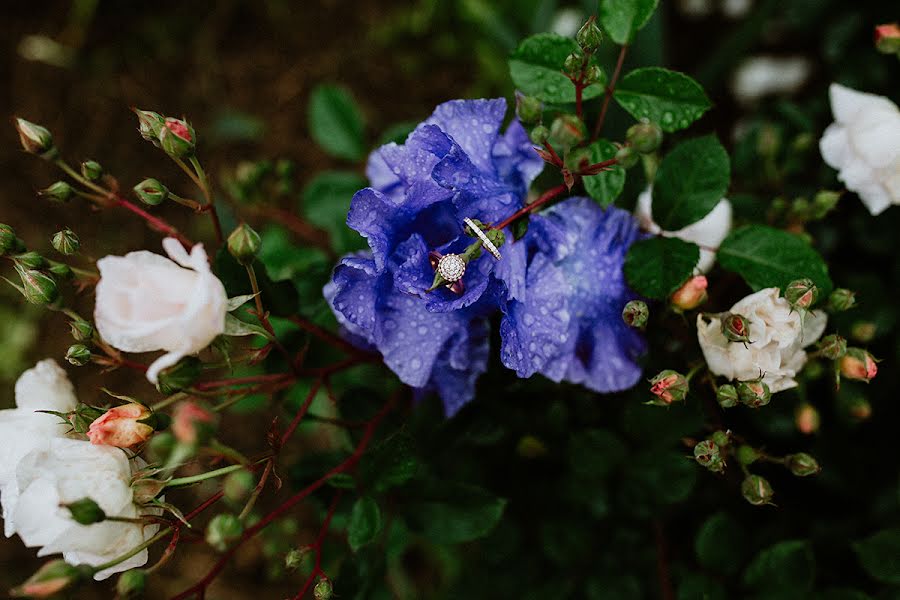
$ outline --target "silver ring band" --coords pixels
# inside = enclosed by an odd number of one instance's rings
[[[471,218],[464,218],[464,222],[475,234],[481,241],[483,245],[494,258],[498,260],[502,259],[500,252],[487,236],[475,223]]]

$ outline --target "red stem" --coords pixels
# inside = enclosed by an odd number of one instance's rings
[[[658,518],[654,522],[654,527],[657,555],[657,570],[662,600],[674,600],[676,598],[670,575],[669,568],[668,550],[662,523]]]
[[[338,490],[334,497],[315,541],[310,547],[315,551],[316,555],[315,565],[313,570],[301,589],[293,600],[302,600],[303,597],[313,584],[316,578],[320,576],[327,577],[321,568],[322,556],[322,544],[330,526],[331,521],[335,513],[340,500],[343,494],[343,490]]]
[[[175,238],[188,250],[193,246],[193,242],[182,234],[166,221],[147,212],[119,195],[114,195],[114,201],[115,205],[120,206],[142,217],[149,225],[153,229]]]
[[[549,142],[545,140],[543,145],[545,149],[552,158],[552,163],[553,165],[561,168],[563,166],[563,162],[555,150]]]
[[[293,378],[293,375],[288,373],[279,373],[275,374],[267,374],[225,379],[199,383],[195,385],[196,389],[203,391],[224,387],[248,384],[277,382],[286,379]]]
[[[620,74],[628,47],[627,43],[621,47],[613,74],[607,87],[592,139],[599,138],[605,119],[609,104]]]
[[[509,225],[521,217],[531,212],[565,192],[568,188],[565,184],[561,184],[544,192],[538,199],[522,208],[500,223],[491,227],[492,229],[501,230]]]
[[[303,403],[297,411],[293,419],[284,433],[281,438],[280,445],[283,447],[289,440],[303,418],[307,413],[322,383],[322,378],[318,378],[313,383]]]
[[[365,353],[350,343],[339,336],[323,328],[301,316],[296,315],[289,317],[289,320],[304,330],[321,340],[352,355],[364,355]]]

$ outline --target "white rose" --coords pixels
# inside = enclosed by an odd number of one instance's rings
[[[132,252],[122,257],[109,255],[97,262],[101,277],[96,289],[95,321],[98,331],[104,340],[117,349],[129,352],[168,351],[151,365],[147,372],[147,379],[155,384],[161,370],[173,365],[184,356],[199,352],[224,331],[227,306],[226,292],[221,282],[210,270],[206,253],[201,244],[194,245],[189,256],[177,240],[167,237],[162,245],[172,260],[147,251]]]
[[[118,448],[94,445],[87,441],[63,438],[54,438],[46,441],[43,447],[32,450],[17,465],[15,482],[18,498],[9,509],[6,518],[28,547],[40,547],[38,557],[61,553],[68,563],[96,566],[119,557],[153,536],[159,529],[158,525],[143,525],[113,521],[105,521],[89,525],[80,525],[71,518],[68,510],[60,505],[87,498],[93,499],[108,516],[135,518],[140,516],[138,507],[134,504],[131,483],[132,467],[126,454]],[[124,561],[95,575],[95,579],[102,580],[113,574],[144,565],[148,558],[147,549]]]
[[[17,501],[17,488],[15,484],[15,469],[20,460],[35,448],[44,446],[50,438],[65,436],[71,427],[61,422],[58,416],[37,412],[39,410],[48,410],[66,413],[75,409],[77,402],[73,388],[64,371],[52,360],[46,359],[22,374],[15,385],[16,408],[0,410],[0,500],[3,510],[5,535],[9,538],[14,532],[13,522],[9,518],[10,508]]]
[[[825,131],[820,141],[820,150],[825,162],[839,171],[838,178],[848,189],[857,193],[872,215],[877,215],[893,204],[900,204],[900,112],[895,104],[886,98],[856,91],[838,84],[832,84],[829,89],[832,110],[835,120]]]
[[[738,302],[730,309],[731,313],[743,315],[748,321],[750,343],[729,342],[721,332],[721,319],[698,314],[697,325],[699,343],[711,372],[731,380],[747,381],[762,377],[773,393],[797,386],[794,378],[806,363],[807,356],[803,348],[816,342],[825,330],[827,317],[823,311],[810,311],[803,315],[798,311],[792,309],[786,299],[780,297],[778,288],[767,288],[746,297]]]
[[[795,93],[805,84],[811,73],[811,63],[807,58],[798,56],[790,57],[754,56],[743,61],[735,71],[731,81],[731,90],[738,102],[745,105],[754,103],[767,96],[776,95],[787,95]]]
[[[677,231],[664,231],[653,221],[652,212],[652,187],[648,187],[638,198],[635,210],[635,215],[642,227],[651,233],[670,237],[674,237],[700,245],[700,257],[696,268],[701,273],[706,273],[711,269],[715,261],[715,251],[731,230],[732,224],[732,208],[730,202],[723,198],[704,218]]]

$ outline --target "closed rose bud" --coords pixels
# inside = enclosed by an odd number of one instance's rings
[[[677,291],[672,294],[670,301],[673,307],[679,312],[695,309],[707,300],[707,289],[708,285],[707,278],[702,275],[698,275],[691,278],[682,285]]]
[[[847,413],[854,421],[864,421],[870,418],[872,413],[871,405],[866,398],[859,396],[853,396],[843,403],[846,408]]]
[[[51,243],[55,250],[66,256],[74,254],[80,249],[80,241],[77,235],[72,231],[68,229],[64,229],[55,233],[52,238]]]
[[[719,446],[714,442],[710,440],[704,440],[695,445],[693,451],[695,460],[701,465],[713,472],[723,472],[725,468],[725,462],[722,458]]]
[[[69,322],[71,334],[74,339],[79,342],[84,342],[92,339],[94,330],[93,325],[89,322],[83,319],[77,318]]]
[[[13,265],[21,281],[22,285],[21,290],[27,301],[33,304],[42,304],[44,305],[53,303],[59,296],[57,285],[53,278],[39,270],[33,269],[29,269],[17,263]]]
[[[25,151],[39,156],[45,159],[54,159],[58,154],[52,136],[46,128],[17,117],[15,124],[20,140],[22,146]]]
[[[543,125],[538,125],[532,129],[529,137],[532,142],[537,145],[542,145],[547,142],[547,141],[550,136],[550,129]]]
[[[240,538],[243,533],[243,525],[241,521],[237,516],[230,514],[218,514],[212,518],[207,527],[205,539],[212,548],[220,552],[224,552],[232,544]]]
[[[132,110],[137,116],[139,120],[139,132],[144,139],[151,142],[158,147],[160,146],[159,137],[165,121],[163,116],[155,112],[132,108]]]
[[[645,120],[630,127],[626,133],[626,139],[630,146],[637,152],[644,154],[650,153],[656,151],[661,145],[663,138],[663,131],[659,125]]]
[[[28,269],[40,269],[47,266],[47,260],[37,252],[33,251],[29,251],[18,255],[14,257],[16,263]]]
[[[656,398],[650,403],[667,406],[674,402],[683,400],[689,390],[689,384],[686,378],[681,374],[673,370],[664,370],[650,380],[651,386],[651,392]]]
[[[240,263],[244,265],[248,265],[252,263],[260,249],[261,245],[261,236],[246,223],[241,223],[229,236],[227,242],[228,249],[232,256]]]
[[[817,287],[811,279],[799,279],[789,283],[784,292],[784,296],[792,308],[806,310],[813,306],[817,300],[819,292]]]
[[[877,366],[875,358],[868,352],[859,348],[849,348],[845,356],[840,359],[839,367],[841,375],[849,379],[867,382],[871,381],[877,374]]]
[[[155,178],[147,178],[138,184],[133,188],[134,192],[143,203],[153,206],[159,205],[167,199],[169,195],[169,189]]]
[[[728,341],[732,342],[749,343],[750,327],[747,318],[739,314],[729,313],[721,320],[721,332]]]
[[[847,289],[839,288],[833,291],[829,296],[827,307],[830,312],[841,312],[852,308],[855,304],[855,292]]]
[[[147,575],[145,571],[141,569],[131,569],[121,574],[116,584],[117,600],[134,600],[143,597],[144,591],[146,587]]]
[[[84,178],[92,182],[100,180],[104,172],[102,167],[98,162],[91,160],[81,163],[81,173]]]
[[[760,454],[756,449],[751,446],[745,444],[738,447],[735,454],[737,461],[742,465],[747,466],[755,462],[760,458]]]
[[[10,591],[11,597],[34,598],[47,598],[56,597],[60,592],[73,587],[82,581],[90,578],[92,570],[88,567],[72,566],[60,559],[43,564],[26,582]]]
[[[53,261],[49,261],[50,265],[47,270],[52,276],[65,280],[71,279],[74,275],[72,268],[65,264]]]
[[[639,329],[643,329],[646,325],[649,317],[649,309],[646,303],[640,300],[633,300],[626,303],[622,313],[623,321],[629,326]]]
[[[68,510],[74,521],[82,525],[89,525],[101,522],[105,520],[107,516],[103,510],[95,501],[90,498],[84,498],[74,502],[62,505]]]
[[[550,139],[562,146],[568,148],[580,143],[586,136],[586,131],[584,123],[576,115],[561,115],[552,122],[550,130]]]
[[[96,445],[105,445],[123,448],[130,448],[147,441],[153,434],[154,428],[145,422],[149,420],[152,414],[149,408],[137,403],[124,404],[110,409],[92,423],[87,433],[91,442]]]
[[[743,481],[741,487],[741,491],[744,498],[750,503],[756,506],[770,504],[774,494],[774,490],[766,479],[757,475],[748,475]]]
[[[833,361],[841,358],[847,353],[847,342],[843,337],[837,334],[832,334],[822,338],[818,344],[819,351],[823,357]]]
[[[201,443],[211,435],[215,421],[215,416],[212,412],[193,401],[186,401],[180,403],[175,407],[171,429],[177,440],[183,444],[194,445]]]
[[[731,436],[730,431],[717,430],[711,435],[709,439],[716,444],[719,448],[723,448],[727,446],[731,443]]]
[[[752,408],[758,408],[768,404],[771,399],[771,392],[768,384],[761,379],[758,380],[738,382],[737,389],[739,400],[743,404]]]
[[[68,183],[64,181],[58,181],[44,189],[39,191],[39,195],[47,197],[54,201],[61,202],[66,202],[71,199],[75,192],[74,188]]]
[[[315,600],[330,600],[333,596],[333,587],[331,581],[328,579],[323,577],[318,580],[313,590],[313,595]]]
[[[224,497],[231,502],[237,504],[245,501],[253,491],[256,486],[256,477],[249,471],[245,470],[241,470],[227,476],[223,482],[222,489]]]
[[[564,62],[563,69],[565,73],[572,77],[578,77],[581,72],[582,66],[584,62],[583,55],[579,52],[576,51],[568,55]]]
[[[520,121],[524,124],[528,125],[536,123],[541,120],[543,109],[543,105],[541,101],[533,96],[529,96],[518,93],[516,95],[516,113]]]
[[[879,52],[887,54],[895,54],[900,52],[900,26],[896,23],[882,24],[875,27],[874,34],[874,39],[876,48]]]
[[[77,366],[83,366],[89,363],[91,359],[91,352],[89,348],[82,344],[74,344],[68,348],[65,357],[70,364]]]
[[[0,224],[0,256],[4,256],[13,251],[14,251],[17,245],[17,237],[13,228],[5,224]]]
[[[785,456],[785,465],[793,475],[803,477],[817,474],[822,470],[815,458],[806,453],[797,453]]]
[[[604,75],[602,70],[599,66],[595,65],[590,65],[585,68],[584,75],[584,83],[588,85],[596,83],[602,81]]]
[[[293,549],[286,553],[284,560],[285,566],[288,570],[293,571],[299,569],[302,565],[304,561],[310,558],[312,550],[309,546],[305,546],[298,549],[297,548]]]
[[[630,146],[626,145],[619,148],[615,156],[617,163],[624,168],[628,169],[636,165],[640,157],[639,154]]]
[[[173,157],[182,158],[190,157],[194,154],[196,145],[194,129],[185,121],[173,118],[166,118],[160,131],[159,137],[161,148],[168,154]]]
[[[739,398],[737,390],[734,385],[729,384],[725,384],[717,388],[716,395],[716,400],[722,408],[730,408],[735,406],[739,403]]]
[[[808,403],[804,403],[799,405],[795,411],[795,425],[798,431],[807,435],[813,434],[819,430],[821,419],[818,411],[815,407]]]
[[[851,327],[850,334],[853,340],[862,343],[867,343],[872,341],[875,337],[877,333],[877,326],[874,322],[868,321],[856,321]]]
[[[594,53],[600,46],[602,42],[603,36],[602,32],[596,22],[596,18],[592,15],[584,25],[580,28],[575,37],[576,41],[585,53]]]

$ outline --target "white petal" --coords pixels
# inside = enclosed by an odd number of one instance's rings
[[[897,110],[896,105],[886,98],[872,94],[857,91],[845,86],[833,82],[829,88],[832,111],[836,121],[843,124],[851,123],[859,115],[867,111],[878,110]]]
[[[35,367],[24,372],[17,381],[15,387],[16,403],[18,407],[33,410],[52,410],[60,412],[67,412],[75,409],[77,402],[73,386],[69,380],[65,371],[52,359],[46,359],[37,363]]]
[[[833,123],[827,127],[819,143],[820,152],[825,162],[833,168],[840,170],[849,159],[850,147],[850,141],[845,127],[837,123]]]

